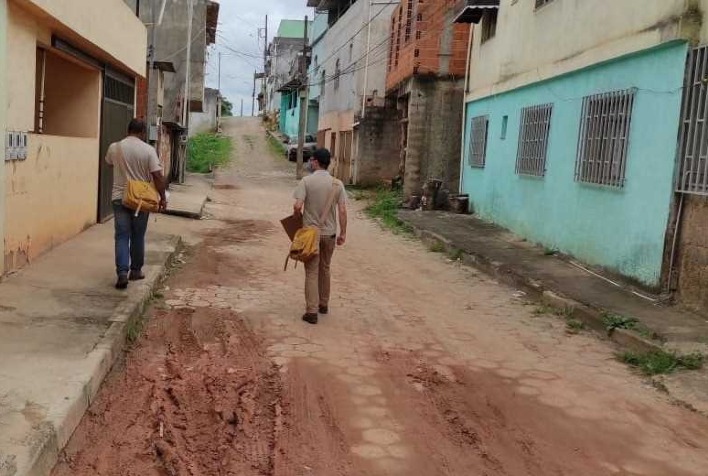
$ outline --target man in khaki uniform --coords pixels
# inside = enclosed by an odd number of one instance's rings
[[[319,254],[305,264],[306,279],[305,284],[306,312],[303,316],[303,320],[311,324],[318,323],[318,314],[327,314],[330,295],[330,264],[336,245],[343,246],[346,241],[347,224],[346,193],[342,182],[332,177],[327,170],[330,164],[331,156],[327,149],[318,149],[312,155],[307,165],[313,173],[301,180],[294,193],[294,210],[296,214],[303,214],[303,226],[318,226],[320,230],[320,243]],[[326,212],[324,223],[320,226],[319,221],[332,192],[334,195],[330,210]],[[338,211],[340,232],[337,237],[337,213]]]

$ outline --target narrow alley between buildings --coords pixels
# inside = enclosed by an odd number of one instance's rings
[[[614,347],[589,334],[568,335],[560,319],[538,312],[539,307],[484,275],[431,252],[414,239],[391,234],[363,215],[363,203],[350,198],[350,228],[347,245],[335,251],[333,263],[333,302],[316,327],[302,323],[304,270],[282,268],[289,242],[278,221],[292,209],[293,166],[270,151],[258,119],[230,119],[224,126],[235,142],[235,163],[217,175],[208,210],[212,217],[186,232],[187,248],[146,315],[143,332],[106,381],[54,470],[54,476],[136,475],[276,475],[281,476],[394,475],[423,476],[450,475],[611,475],[702,476],[708,467],[708,419],[675,404],[614,359]]]

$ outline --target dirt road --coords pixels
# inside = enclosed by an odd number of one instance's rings
[[[704,476],[708,474],[708,419],[675,405],[613,359],[613,347],[589,335],[568,335],[559,319],[540,315],[510,289],[425,249],[416,241],[392,235],[361,215],[361,203],[351,202],[349,243],[335,253],[332,310],[314,327],[301,322],[303,269],[282,271],[288,241],[277,222],[291,207],[292,165],[270,157],[257,121],[235,120],[226,127],[237,143],[235,167],[219,178],[209,210],[215,219],[203,222],[185,263],[167,282],[163,300],[151,310],[142,337],[106,383],[54,472],[55,476],[134,475],[230,475],[327,476],[350,475],[621,475]]]

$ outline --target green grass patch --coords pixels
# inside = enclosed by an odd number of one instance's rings
[[[231,159],[232,143],[230,138],[212,133],[202,133],[189,138],[187,149],[188,158],[187,161],[187,169],[189,172],[202,173],[208,173],[212,171],[216,168],[227,164]]]
[[[452,249],[448,254],[449,259],[453,261],[461,261],[464,255],[464,252],[460,249]]]
[[[618,356],[619,360],[639,370],[645,375],[649,376],[672,373],[678,370],[696,370],[702,368],[705,357],[699,353],[695,353],[684,355],[680,355],[672,352],[660,351],[656,351],[645,353],[638,353],[627,351]]]
[[[268,147],[271,153],[274,157],[279,158],[285,158],[286,148],[285,144],[281,142],[271,135],[269,133],[267,136],[267,141]]]
[[[608,332],[612,332],[617,329],[623,329],[630,330],[635,328],[638,323],[637,319],[624,316],[618,314],[608,313],[603,313],[602,318],[603,322]]]
[[[434,241],[429,248],[431,252],[437,253],[441,253],[445,252],[445,248],[444,244],[438,241]]]
[[[572,318],[568,318],[566,321],[566,331],[572,334],[576,334],[585,329],[585,324],[581,321],[577,319]]]
[[[393,191],[385,189],[380,189],[375,192],[371,204],[364,210],[369,217],[379,219],[384,227],[397,234],[408,234],[412,232],[411,228],[400,220],[397,214],[402,202],[402,193],[399,191]]]

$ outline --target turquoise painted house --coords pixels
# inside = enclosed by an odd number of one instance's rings
[[[461,192],[469,194],[471,206],[479,217],[498,224],[531,241],[576,257],[584,262],[624,276],[653,289],[659,287],[666,272],[667,232],[676,198],[677,153],[690,35],[696,33],[685,27],[688,12],[685,2],[670,0],[534,0],[467,0],[456,21],[477,24],[471,47],[464,127]]]

